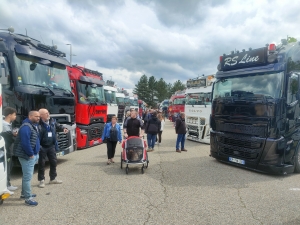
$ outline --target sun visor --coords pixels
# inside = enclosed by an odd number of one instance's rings
[[[89,83],[96,84],[103,86],[105,83],[103,80],[97,79],[90,77],[84,76],[80,76],[80,81],[81,81]]]
[[[32,56],[43,59],[53,62],[61,64],[68,66],[70,66],[70,64],[65,58],[50,54],[48,54],[48,53],[34,48],[34,47],[22,45],[15,45],[15,51],[16,53],[25,55]]]

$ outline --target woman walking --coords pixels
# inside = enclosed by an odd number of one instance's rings
[[[152,114],[151,118],[148,120],[145,131],[147,133],[148,149],[149,153],[150,151],[154,151],[154,147],[157,135],[159,132],[161,128],[161,122],[162,121],[158,120],[156,111],[155,110]]]
[[[163,113],[159,113],[157,117],[160,122],[161,120],[161,126],[160,130],[158,134],[158,146],[161,142],[162,138],[162,133],[164,128],[165,122],[165,120],[162,114]]]
[[[120,125],[117,122],[117,117],[115,116],[113,116],[111,120],[111,122],[106,124],[102,135],[102,140],[107,140],[107,152],[108,160],[107,165],[114,163],[114,158],[116,146],[118,141],[119,141],[120,144],[122,140],[121,133]]]

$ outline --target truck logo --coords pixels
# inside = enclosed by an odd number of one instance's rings
[[[105,110],[95,110],[95,113],[98,114],[105,114],[106,113]]]
[[[197,113],[201,113],[203,111],[201,110],[197,109],[199,110],[193,109],[189,109],[189,112]]]

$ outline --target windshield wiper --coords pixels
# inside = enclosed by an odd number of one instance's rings
[[[72,91],[69,90],[61,87],[55,86],[53,86],[53,89],[57,89],[66,91],[72,95],[73,97],[73,95]]]
[[[25,85],[29,85],[38,87],[42,87],[48,89],[51,94],[54,95],[56,94],[47,86],[35,84],[23,84]]]

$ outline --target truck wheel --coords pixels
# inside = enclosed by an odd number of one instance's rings
[[[295,167],[294,172],[296,173],[300,173],[300,150],[299,152],[300,149],[298,149],[297,153],[295,155]]]

